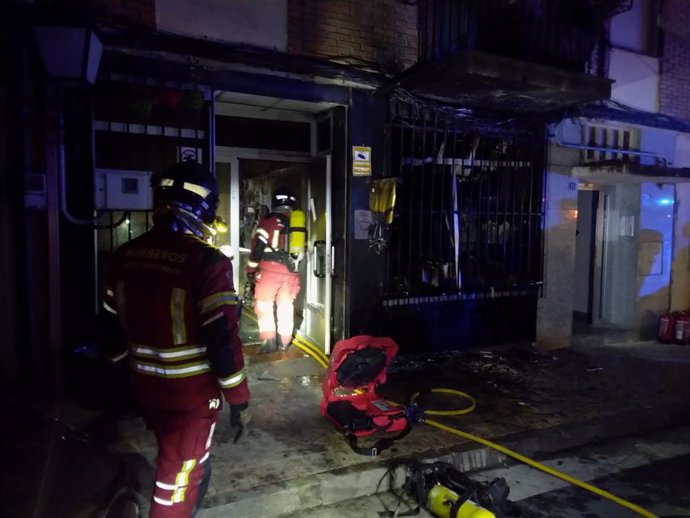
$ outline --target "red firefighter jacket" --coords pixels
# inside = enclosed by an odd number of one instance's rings
[[[237,296],[234,290],[231,262],[220,250],[194,236],[155,228],[119,248],[109,271],[104,302],[105,309],[117,314],[127,339],[134,394],[141,404],[152,407],[184,411],[193,409],[223,395],[230,405],[241,405],[249,400],[241,343],[238,334]]]
[[[253,237],[250,255],[247,264],[246,270],[251,272],[257,269],[261,261],[273,261],[292,267],[287,249],[287,245],[289,222],[287,216],[276,213],[270,213],[269,215],[261,219]]]

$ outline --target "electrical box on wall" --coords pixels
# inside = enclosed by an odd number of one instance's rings
[[[95,190],[95,205],[97,210],[151,210],[153,203],[153,197],[150,183],[151,171],[120,170],[108,169],[96,169],[94,182]]]

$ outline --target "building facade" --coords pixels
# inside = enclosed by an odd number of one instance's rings
[[[358,333],[392,335],[404,350],[440,350],[529,340],[547,348],[569,345],[574,315],[596,324],[648,331],[661,311],[688,307],[687,242],[683,212],[689,148],[682,97],[687,39],[679,29],[688,9],[681,0],[664,3],[660,27],[655,22],[659,7],[654,1],[573,2],[340,0],[266,0],[239,3],[140,0],[10,3],[1,29],[8,44],[1,57],[12,74],[0,84],[3,137],[2,298],[8,310],[2,320],[3,377],[14,378],[25,368],[38,377],[50,360],[92,342],[98,333],[103,272],[117,246],[149,229],[150,192],[146,189],[149,175],[190,154],[215,172],[221,191],[220,211],[232,230],[218,242],[234,260],[236,285],[241,289],[250,233],[273,188],[286,184],[298,192],[308,220],[309,244],[303,271],[299,329],[327,352],[335,340]],[[71,66],[63,56],[81,56]],[[74,46],[56,53],[67,40]],[[652,252],[661,246],[662,260]]]

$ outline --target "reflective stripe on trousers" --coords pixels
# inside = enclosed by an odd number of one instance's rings
[[[144,418],[148,427],[154,431],[158,444],[158,455],[156,465],[156,476],[151,505],[150,518],[189,518],[204,495],[205,488],[200,489],[200,485],[209,469],[210,460],[209,455],[218,414],[218,405],[208,403],[194,411],[185,413],[156,409],[143,409]]]

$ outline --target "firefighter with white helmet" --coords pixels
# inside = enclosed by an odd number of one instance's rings
[[[253,237],[249,259],[245,271],[248,277],[255,280],[254,299],[254,307],[259,327],[259,337],[263,342],[259,349],[259,353],[269,353],[278,350],[286,350],[292,341],[294,330],[294,301],[300,290],[299,262],[302,258],[306,233],[304,226],[304,213],[297,209],[297,196],[290,190],[282,187],[275,190],[272,199],[272,211],[261,219]],[[300,242],[301,245],[294,246],[294,242]]]

